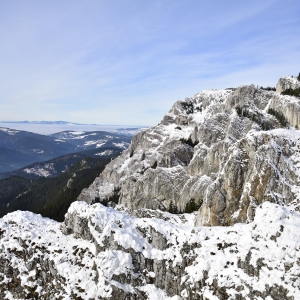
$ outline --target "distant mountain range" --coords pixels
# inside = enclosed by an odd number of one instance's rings
[[[30,123],[35,124],[65,124],[82,125],[87,125],[85,124],[75,123],[71,122],[61,121],[30,121],[24,120],[26,121],[0,121],[0,123],[15,123],[26,124]]]
[[[79,123],[64,121],[29,121],[26,120],[22,121],[0,121],[0,125],[1,123],[6,124],[44,124],[49,125],[53,124],[64,125],[87,125],[104,126],[115,126],[119,127],[128,128],[127,126],[118,124],[91,124]],[[131,128],[139,128],[142,126],[136,125],[130,125]]]
[[[128,147],[132,137],[130,133],[113,133],[102,131],[65,131],[46,136],[29,132],[0,127],[0,217],[11,211],[20,210],[30,210],[61,221],[70,204],[76,200],[82,189],[88,187],[104,168],[107,163]]]
[[[44,135],[48,135],[64,131],[103,131],[121,133],[128,133],[132,135],[136,134],[137,132],[146,127],[131,125],[130,126],[126,125],[88,124],[83,124],[71,122],[61,121],[4,121],[0,122],[0,127],[9,128],[21,131],[26,131]]]
[[[114,151],[112,152],[123,150],[129,146],[132,136],[129,132],[113,133],[102,131],[93,131],[89,132],[81,131],[65,131],[50,135],[43,135],[25,131],[0,127],[0,173],[4,173],[11,172],[34,163],[50,160],[57,157],[76,152],[95,150],[97,150],[89,155],[95,155],[102,156],[108,154],[104,151]]]

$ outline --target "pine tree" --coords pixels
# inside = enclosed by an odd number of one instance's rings
[[[184,212],[187,213],[191,213],[195,211],[199,210],[199,209],[201,206],[203,202],[202,198],[201,200],[200,198],[196,204],[196,202],[194,198],[191,198],[186,204]]]
[[[173,213],[171,214],[176,214],[180,213],[176,204],[175,205],[171,199],[171,201],[169,205],[168,212]]]
[[[169,205],[168,212],[172,213],[173,209],[173,201],[171,201]]]
[[[174,205],[173,201],[171,201],[169,207],[169,212],[173,214],[177,214],[176,213],[177,208],[176,205]]]

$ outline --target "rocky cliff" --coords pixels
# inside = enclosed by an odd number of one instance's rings
[[[297,208],[299,204],[300,190],[300,156],[299,151],[300,132],[293,128],[300,127],[300,98],[280,95],[276,92],[261,90],[252,85],[233,89],[204,91],[191,98],[176,102],[158,126],[147,129],[134,137],[130,146],[120,157],[110,163],[103,172],[88,189],[83,190],[79,198],[89,203],[100,202],[118,190],[120,195],[119,202],[132,209],[146,208],[167,210],[171,203],[182,211],[191,200],[202,204],[196,219],[196,225],[230,225],[241,222],[249,222],[253,220],[256,207],[266,201]],[[289,80],[285,76],[284,83]],[[283,84],[281,78],[278,85]],[[290,78],[292,84],[294,79]]]
[[[233,89],[204,91],[191,98],[176,102],[158,126],[142,131],[134,137],[130,146],[116,159],[112,161],[88,189],[83,190],[78,200],[71,205],[62,224],[32,213],[19,211],[5,215],[0,221],[0,300],[24,299],[67,300],[75,299],[158,300],[296,300],[300,299],[300,214],[299,210],[300,184],[300,132],[294,128],[298,123],[300,102],[298,98],[260,89],[252,85]],[[102,206],[110,200],[121,203],[113,208]],[[175,214],[188,208],[195,212]]]
[[[276,86],[276,91],[277,93],[281,93],[286,90],[289,89],[295,89],[300,88],[300,81],[296,78],[294,78],[289,76],[285,76],[280,78]]]

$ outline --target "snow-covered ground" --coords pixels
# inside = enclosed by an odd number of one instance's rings
[[[95,154],[95,155],[100,156],[110,155],[114,152],[111,150],[107,150],[100,152]]]
[[[16,273],[21,286],[26,290],[32,289],[42,298],[53,281],[53,299],[74,299],[74,294],[83,299],[93,299],[111,297],[116,294],[127,293],[139,295],[143,290],[149,299],[197,299],[196,294],[201,295],[210,300],[221,299],[216,296],[216,286],[227,293],[229,299],[235,299],[238,294],[244,300],[280,299],[269,296],[263,299],[264,293],[274,287],[279,287],[287,299],[300,299],[299,287],[300,283],[300,214],[289,210],[281,206],[267,202],[257,208],[255,219],[251,224],[236,224],[230,227],[193,227],[195,214],[173,215],[161,212],[161,218],[156,218],[154,211],[143,210],[151,216],[140,218],[129,216],[122,207],[117,207],[120,211],[97,204],[90,206],[83,202],[74,202],[69,209],[64,226],[64,232],[69,231],[70,235],[64,235],[61,230],[61,224],[33,213],[18,211],[7,215],[0,220],[1,246],[0,259],[6,266],[0,277],[0,285],[4,294],[4,299],[16,299],[13,295],[14,290],[6,289],[13,280],[9,273],[4,272],[10,268]],[[162,289],[167,276],[172,276],[174,284],[172,291]],[[47,271],[47,264],[41,262],[51,262],[51,269]],[[165,274],[158,271],[164,264]],[[153,263],[145,265],[145,259]],[[39,276],[44,276],[44,280],[38,280]],[[139,278],[138,284],[133,278]],[[135,260],[140,256],[140,261]]]

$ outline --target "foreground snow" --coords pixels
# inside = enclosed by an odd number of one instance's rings
[[[139,210],[140,214],[148,217],[131,217],[122,207],[118,207],[119,211],[96,204],[90,206],[83,202],[76,202],[71,205],[63,225],[54,221],[29,212],[18,211],[7,215],[0,220],[1,251],[0,256],[0,287],[4,294],[3,299],[22,299],[26,294],[29,299],[78,299],[101,299],[105,298],[118,299],[116,295],[136,295],[137,299],[224,299],[217,296],[220,290],[224,291],[229,299],[235,299],[238,294],[243,299],[281,299],[271,295],[272,288],[279,289],[287,299],[300,299],[299,287],[300,283],[300,214],[284,207],[266,202],[257,208],[255,219],[251,224],[239,224],[229,227],[193,227],[195,215],[174,215],[148,210]],[[172,276],[173,284],[167,285],[165,276]],[[20,286],[23,293],[18,291],[14,286]],[[145,261],[152,262],[151,268]],[[163,265],[165,272],[161,272]]]

